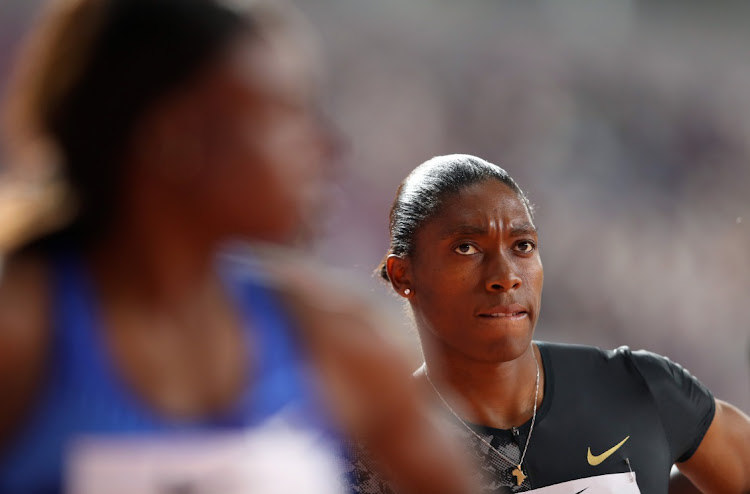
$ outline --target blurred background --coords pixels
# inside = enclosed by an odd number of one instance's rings
[[[320,34],[327,61],[326,108],[347,139],[348,149],[326,230],[314,246],[316,256],[361,281],[373,302],[397,322],[392,329],[419,362],[415,336],[402,302],[371,274],[388,247],[387,216],[397,185],[413,167],[434,155],[461,152],[477,155],[505,167],[535,203],[546,281],[537,339],[649,349],[681,363],[721,397],[750,412],[750,49],[750,3],[736,1],[528,0],[521,2],[485,0],[297,0]],[[0,0],[0,90],[5,87],[13,54],[41,1],[37,0]]]

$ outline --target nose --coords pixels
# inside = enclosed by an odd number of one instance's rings
[[[488,272],[485,283],[486,290],[490,292],[504,292],[520,288],[522,284],[521,278],[518,274],[517,270],[513,263],[507,259],[502,254],[498,254],[495,261]]]

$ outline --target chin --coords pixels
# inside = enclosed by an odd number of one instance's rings
[[[518,358],[526,352],[529,346],[533,336],[533,330],[522,334],[513,334],[511,333],[495,338],[491,341],[486,343],[481,351],[481,355],[480,360],[488,362],[505,362],[512,361]]]

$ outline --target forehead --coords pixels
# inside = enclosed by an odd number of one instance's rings
[[[458,193],[450,195],[443,200],[437,212],[424,226],[425,233],[444,236],[468,226],[487,231],[500,230],[504,228],[515,228],[527,225],[534,225],[525,205],[517,193],[508,186],[497,180],[491,179],[462,188]]]
[[[263,104],[299,106],[315,99],[316,83],[311,61],[303,56],[301,50],[284,35],[274,33],[262,38],[245,35],[240,36],[230,44],[225,52],[198,82],[197,90],[214,106],[213,110],[233,113],[245,111],[248,107],[257,108]]]
[[[238,81],[263,92],[274,93],[285,93],[289,96],[305,97],[318,82],[320,75],[317,69],[322,63],[309,47],[314,44],[312,39],[304,44],[300,38],[284,31],[268,32],[259,39],[248,36],[240,38],[231,49],[225,66]]]

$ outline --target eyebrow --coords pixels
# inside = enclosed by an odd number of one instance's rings
[[[487,235],[489,231],[484,227],[469,225],[462,225],[454,229],[443,232],[440,239],[446,239],[458,236]]]
[[[532,223],[524,223],[522,224],[511,227],[510,234],[515,237],[519,236],[530,235],[537,235],[537,230]]]
[[[441,235],[441,239],[446,239],[459,236],[479,236],[488,235],[488,229],[482,226],[468,225],[462,225],[452,230],[446,231]],[[533,224],[527,222],[522,224],[516,225],[511,227],[509,232],[511,236],[516,237],[528,235],[537,235],[537,231]]]

